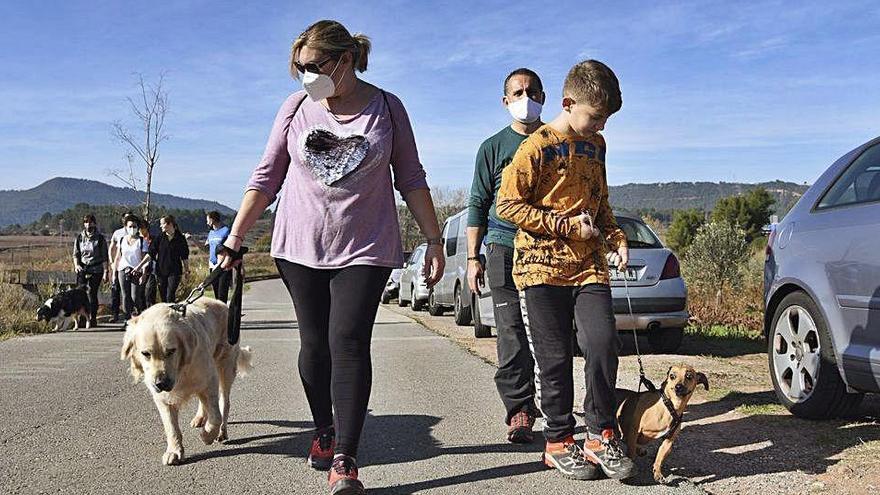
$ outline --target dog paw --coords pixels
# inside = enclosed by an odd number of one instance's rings
[[[653,476],[655,480],[657,483],[665,485],[669,483],[669,478],[664,476],[660,470],[654,470],[653,472]]]
[[[205,416],[196,415],[192,420],[190,424],[192,428],[202,428],[205,424],[206,420]]]
[[[221,429],[220,433],[217,438],[217,442],[220,443],[227,441],[228,439],[227,431],[225,429]]]
[[[168,466],[181,464],[183,460],[183,455],[182,451],[166,451],[163,456],[162,461],[164,465]]]
[[[210,445],[216,441],[220,432],[218,426],[214,425],[206,425],[199,433],[201,439],[206,445]]]

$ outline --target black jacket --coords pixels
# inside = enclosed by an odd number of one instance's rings
[[[180,231],[176,231],[173,237],[170,240],[163,232],[154,238],[149,248],[149,254],[156,264],[156,274],[163,277],[182,274],[182,261],[188,259],[189,255],[189,249],[186,239]]]

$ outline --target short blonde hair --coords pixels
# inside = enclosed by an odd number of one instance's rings
[[[565,80],[563,90],[563,96],[572,98],[576,102],[587,103],[606,113],[606,117],[616,112],[622,107],[622,98],[617,77],[611,69],[601,62],[592,59],[580,62],[571,68]]]
[[[310,48],[324,52],[336,58],[346,52],[352,53],[355,69],[362,73],[367,70],[368,57],[371,47],[371,43],[368,37],[360,33],[351,34],[341,23],[331,20],[321,20],[311,25],[296,38],[292,45],[290,59],[290,72],[294,79],[299,79],[299,72],[293,64],[302,48],[306,46]]]

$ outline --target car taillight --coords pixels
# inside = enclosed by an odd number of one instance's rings
[[[676,278],[681,277],[680,270],[680,266],[679,262],[677,258],[674,254],[670,254],[667,259],[660,277],[660,281],[661,280]]]

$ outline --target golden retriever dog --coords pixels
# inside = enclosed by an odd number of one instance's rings
[[[666,483],[667,479],[662,473],[662,465],[680,431],[684,412],[697,386],[702,385],[708,392],[709,386],[707,376],[688,365],[681,364],[669,367],[664,381],[657,391],[645,391],[638,393],[629,390],[617,389],[617,396],[620,403],[617,414],[618,424],[628,449],[627,456],[635,460],[636,455],[642,455],[646,453],[644,446],[653,440],[662,440],[653,465],[653,478],[660,483]]]
[[[250,348],[229,344],[227,337],[227,305],[214,299],[202,298],[187,307],[185,316],[166,304],[156,304],[128,322],[121,350],[121,359],[130,361],[130,372],[136,382],[143,380],[150,392],[160,414],[168,445],[161,461],[166,465],[180,464],[184,458],[182,435],[178,422],[180,408],[194,395],[200,400],[198,410],[191,422],[192,428],[201,428],[200,437],[205,444],[225,441],[227,437],[227,423],[230,405],[230,390],[237,373],[245,374],[251,367],[252,352]]]

